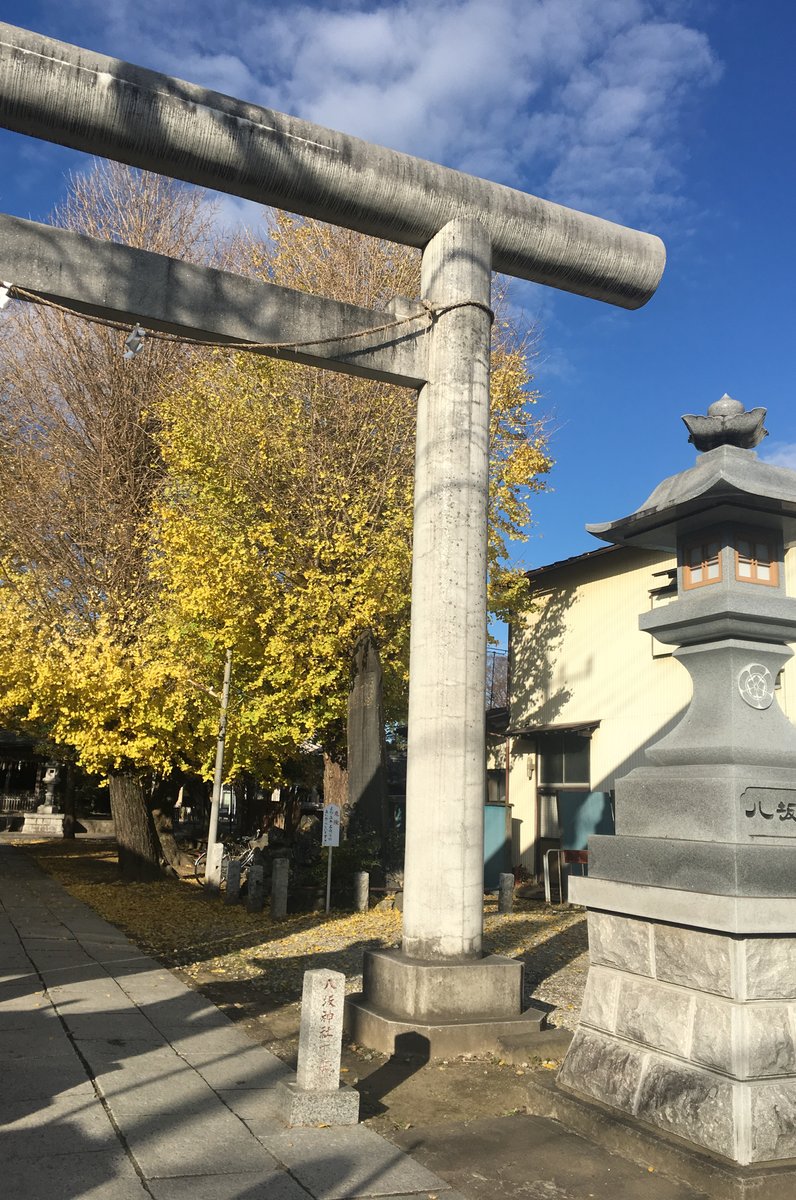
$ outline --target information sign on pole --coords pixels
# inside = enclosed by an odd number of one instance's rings
[[[335,847],[339,847],[340,837],[340,806],[335,804],[326,804],[323,809],[322,846]]]
[[[325,911],[328,913],[330,909],[332,858],[332,848],[339,846],[340,834],[340,806],[331,803],[324,806],[323,813],[322,836],[322,846],[328,847],[327,872],[326,901]]]

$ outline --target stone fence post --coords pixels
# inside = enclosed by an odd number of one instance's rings
[[[354,873],[354,907],[356,912],[367,912],[369,903],[369,873],[364,871]]]
[[[287,910],[290,859],[284,858],[274,858],[272,865],[271,902],[270,915],[273,920],[280,920],[286,916]]]
[[[513,873],[501,873],[499,877],[498,912],[502,914],[513,912],[515,879]]]

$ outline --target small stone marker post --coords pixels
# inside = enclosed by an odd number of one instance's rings
[[[253,862],[249,869],[247,881],[246,907],[248,912],[257,912],[262,911],[264,904],[264,868],[262,863]]]
[[[208,891],[218,892],[220,888],[224,848],[223,843],[215,841],[208,844],[206,856],[205,871],[205,886]]]
[[[501,873],[499,876],[498,913],[510,913],[513,911],[514,889],[515,880],[513,873]]]
[[[286,1123],[291,1126],[357,1124],[359,1116],[359,1095],[352,1087],[339,1084],[345,993],[345,975],[339,972],[324,970],[311,970],[304,973],[297,1072],[296,1081],[280,1083],[283,1112]]]
[[[225,903],[229,905],[237,904],[240,898],[241,882],[241,863],[239,859],[231,859],[228,865],[226,887],[224,898]]]
[[[368,910],[369,898],[369,873],[364,871],[355,873],[354,878],[354,903],[355,911],[360,912],[365,912]]]
[[[285,858],[277,858],[273,861],[272,874],[271,903],[270,916],[274,919],[282,919],[286,916],[287,910],[289,871],[289,860]]]

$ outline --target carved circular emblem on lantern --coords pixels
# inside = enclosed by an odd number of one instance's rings
[[[770,671],[764,665],[757,663],[750,663],[739,672],[738,679],[738,686],[742,699],[750,706],[756,709],[766,709],[772,704],[774,697],[774,680]]]

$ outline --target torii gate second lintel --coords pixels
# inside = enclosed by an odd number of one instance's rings
[[[391,1054],[396,1034],[414,1029],[428,1039],[431,1056],[498,1050],[498,1038],[513,1028],[540,1028],[543,1013],[522,1010],[522,964],[497,956],[483,957],[483,810],[485,785],[486,593],[489,415],[490,286],[492,269],[632,309],[651,297],[663,272],[664,250],[658,238],[474,178],[0,23],[0,123],[9,128],[423,249],[421,299],[436,312],[434,322],[407,334],[402,350],[380,341],[363,374],[401,366],[405,381],[419,386],[414,511],[403,951],[366,954],[363,995],[347,1003],[349,1027],[355,1040]],[[131,288],[96,284],[96,307],[129,313]],[[359,330],[366,311],[350,306],[340,330],[349,335]],[[321,308],[295,307],[296,320],[312,324],[330,301],[320,301]],[[38,279],[42,293],[59,266],[50,260]],[[236,328],[260,329],[250,312],[231,323]],[[172,314],[167,291],[160,312],[167,328]],[[283,301],[271,290],[268,302],[285,317]],[[0,274],[15,282],[0,248]]]
[[[373,310],[268,283],[0,213],[0,275],[12,282],[12,296],[52,303],[84,316],[134,325],[188,339],[210,341],[221,346],[235,342],[268,356],[419,389],[427,380],[427,332],[431,315],[421,303],[395,297],[391,311]]]

